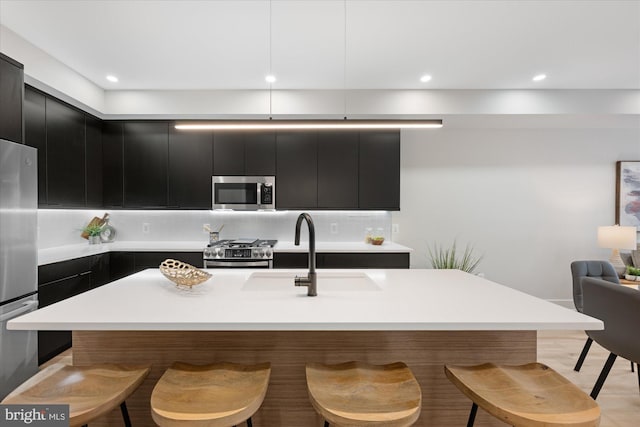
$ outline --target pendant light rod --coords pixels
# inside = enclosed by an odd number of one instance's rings
[[[174,129],[181,130],[303,130],[310,129],[323,130],[356,129],[428,129],[441,128],[443,124],[441,119],[430,119],[428,120],[266,120],[233,120],[206,122],[177,123]]]

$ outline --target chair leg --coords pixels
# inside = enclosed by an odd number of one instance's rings
[[[590,337],[589,337],[585,343],[585,344],[577,362],[574,368],[574,371],[579,372],[590,348],[593,341]]]
[[[252,421],[251,417],[247,419],[246,424],[247,422],[247,427],[252,427]]]
[[[329,422],[325,420],[324,423],[324,427],[329,427]]]
[[[131,423],[128,412],[127,407],[125,401],[123,401],[120,406],[121,411],[124,422],[126,427],[131,427]]]
[[[598,378],[590,395],[595,401],[615,361],[618,356],[611,352]]]
[[[468,420],[467,427],[473,427],[475,420],[476,415],[478,407],[476,403],[474,402],[471,409]]]

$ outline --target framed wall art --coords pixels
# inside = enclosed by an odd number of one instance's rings
[[[618,161],[616,164],[616,223],[622,226],[634,226],[640,228],[640,161]]]

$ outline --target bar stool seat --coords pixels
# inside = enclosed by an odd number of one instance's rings
[[[29,379],[9,394],[1,403],[6,404],[23,404],[27,405],[52,404],[69,404],[70,426],[77,426],[84,425],[116,408],[120,405],[126,425],[130,425],[124,400],[138,388],[150,371],[150,366],[97,365],[93,366],[74,366],[63,363],[56,363],[42,370]]]
[[[231,427],[245,421],[251,426],[251,417],[260,407],[266,394],[270,375],[270,362],[254,365],[245,365],[223,362],[200,366],[177,362],[166,370],[154,388],[151,397],[152,418],[161,427],[187,426],[192,427]]]
[[[472,426],[478,406],[500,420],[517,427],[558,427],[562,426],[583,427],[599,426],[600,409],[597,403],[589,396],[568,380],[544,364],[531,363],[519,366],[498,366],[491,364],[464,367],[458,366],[445,366],[445,374],[457,388],[473,402],[472,410],[469,418],[468,427]]]
[[[310,400],[315,409],[325,420],[325,426],[329,424],[337,426],[370,426],[403,427],[412,425],[419,418],[421,407],[421,389],[413,374],[406,364],[400,362],[384,365],[371,365],[360,362],[349,362],[335,365],[307,364],[306,369],[307,386]]]

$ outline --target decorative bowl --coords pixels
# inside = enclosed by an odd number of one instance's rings
[[[371,240],[371,244],[374,245],[382,245],[385,239],[383,238],[385,237],[372,237]]]
[[[160,264],[159,268],[164,276],[179,286],[186,286],[191,287],[202,283],[208,280],[211,276],[211,274],[201,270],[189,264],[173,259],[166,259]]]

